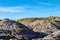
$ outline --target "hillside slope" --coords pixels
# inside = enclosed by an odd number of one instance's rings
[[[51,33],[58,30],[56,26],[58,26],[58,24],[60,24],[59,22],[56,22],[60,20],[60,18],[58,17],[51,17],[49,18],[25,18],[16,20],[16,21],[21,23],[25,25],[29,28],[35,32],[42,32]],[[55,24],[57,25],[54,25]]]
[[[60,30],[60,17],[58,17],[52,16],[54,17],[42,18],[25,18],[16,20],[16,22],[19,22],[23,24],[29,28],[30,29],[34,31],[35,32],[41,33],[41,32],[45,33],[49,35],[55,32]]]
[[[56,40],[56,37],[57,37],[57,39],[59,38],[57,36],[60,35],[59,33],[60,33],[60,17],[55,17],[53,16],[53,17],[48,17],[48,18],[23,18],[23,19],[19,19],[14,21],[9,19],[2,19],[2,20],[0,20],[0,36],[3,36],[6,37],[6,36],[11,36],[9,38],[15,38],[17,40],[18,38],[19,40],[21,39],[24,40],[24,39],[31,40],[34,39],[35,40],[35,39],[38,40],[39,39],[40,40],[40,37],[42,40],[44,40],[45,38],[51,38],[52,37],[53,39],[52,40]],[[51,35],[55,36],[55,38],[52,37]],[[56,36],[55,36],[55,33],[56,33]],[[58,32],[57,34],[56,32]],[[4,39],[6,39],[5,37]],[[8,37],[7,37],[8,38]],[[60,37],[59,37],[60,38]]]

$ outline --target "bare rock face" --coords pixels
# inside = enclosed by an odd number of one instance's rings
[[[27,28],[27,27],[20,23],[13,21],[9,19],[2,19],[0,22],[0,36],[2,36],[11,35],[17,38],[22,38],[23,37],[28,38],[32,38],[33,36],[31,33],[33,32]],[[4,35],[2,35],[2,34],[3,34]],[[30,35],[30,36],[29,37],[29,35]]]
[[[51,24],[52,23],[47,20],[38,20],[32,23],[30,23],[30,27],[34,30],[33,31],[37,32],[41,32],[48,33],[48,34],[53,33],[53,32],[59,30],[57,29],[56,29],[55,25]]]
[[[22,24],[26,25],[29,29],[33,30],[34,32],[37,32],[37,33],[45,33],[46,36],[42,37],[42,40],[47,39],[47,40],[56,40],[56,39],[59,40],[60,37],[60,17],[54,18],[54,21],[52,17],[50,20],[49,18],[43,18],[43,19],[40,19],[38,18],[38,19],[33,18],[34,20],[33,22],[32,19],[29,19],[29,20],[24,20],[22,22],[20,21]],[[42,36],[41,34],[38,35],[39,36],[40,35],[40,38]],[[46,34],[48,34],[47,36]],[[38,40],[38,38],[36,40]],[[53,35],[53,36],[50,35]],[[43,35],[44,35],[44,34]],[[56,35],[55,34],[56,34]],[[53,37],[54,36],[54,37]]]
[[[20,25],[18,24],[17,26],[17,23],[8,19],[4,19],[0,21],[0,29],[3,30],[1,29],[6,30],[17,30],[18,27],[19,29]]]
[[[60,31],[55,31],[57,32],[54,32],[51,34],[43,38],[43,40],[60,40]]]
[[[8,19],[4,19],[0,20],[0,36],[9,36],[7,35],[11,36],[15,36],[14,37],[19,39],[22,38],[22,39],[26,38],[31,40],[32,39],[36,39],[41,38],[43,40],[45,39],[50,40],[50,39],[53,40],[57,40],[55,39],[59,40],[60,36],[60,18],[57,18],[53,20],[48,20],[48,18],[44,18],[38,19],[40,18],[36,19],[37,18],[34,19],[32,18],[24,21],[20,20],[23,22],[18,22]],[[33,20],[33,21],[32,22],[32,20]]]
[[[31,22],[29,21],[26,22],[26,20],[21,22],[22,23],[35,32],[42,32],[50,34],[60,29],[56,29],[60,27],[57,26],[60,24],[60,20],[59,22],[60,18],[56,18],[56,19],[50,21],[47,19],[40,20],[42,19],[38,20],[38,19],[34,21]],[[32,20],[31,18],[30,20]],[[26,25],[26,23],[27,23],[27,24]],[[56,25],[55,26],[55,24],[56,24]]]

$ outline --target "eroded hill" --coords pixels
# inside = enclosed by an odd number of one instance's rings
[[[35,40],[35,39],[38,40],[39,39],[40,40],[40,37],[43,40],[47,38],[50,38],[50,37],[53,38],[52,40],[56,40],[57,39],[59,40],[60,36],[57,35],[60,35],[59,33],[60,33],[60,17],[52,16],[52,17],[47,17],[47,18],[45,17],[45,18],[23,18],[23,19],[18,19],[13,21],[13,20],[10,20],[10,19],[2,19],[2,20],[0,20],[0,36],[9,36],[16,39],[17,40],[17,39],[27,39],[27,40],[31,40],[34,39]],[[55,36],[55,33],[56,33],[56,36]],[[56,38],[53,38],[53,36]],[[57,34],[56,32],[58,32]],[[53,35],[53,36],[50,35]],[[57,36],[58,36],[58,37]],[[7,38],[8,38],[8,37]],[[58,37],[59,37],[59,38]],[[5,38],[4,39],[5,39]],[[49,39],[48,39],[49,40]]]
[[[32,30],[36,32],[46,32],[50,33],[48,32],[52,33],[53,31],[57,31],[59,29],[56,29],[56,26],[57,25],[60,23],[56,22],[60,20],[60,18],[58,17],[52,16],[54,17],[42,18],[25,18],[16,20],[16,22],[19,22],[25,25]],[[53,24],[57,24],[55,25]]]
[[[43,18],[25,18],[16,20],[16,22],[19,22],[23,24],[29,28],[30,29],[34,31],[35,32],[40,32],[38,33],[42,32],[45,33],[49,35],[57,31],[60,31],[60,17],[52,16],[53,17]]]

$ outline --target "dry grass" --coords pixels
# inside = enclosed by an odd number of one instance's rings
[[[24,21],[33,22],[37,20],[50,20],[48,21],[54,20],[58,17],[56,16],[49,16],[51,17],[41,18],[23,18],[15,20],[16,22],[20,22]]]

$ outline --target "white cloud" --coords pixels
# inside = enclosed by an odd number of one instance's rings
[[[23,12],[20,8],[19,10],[17,9],[21,7],[0,7],[0,12]]]
[[[25,5],[27,6],[22,6],[10,7],[0,7],[0,12],[24,12],[28,9],[26,8],[33,8],[31,6]]]

